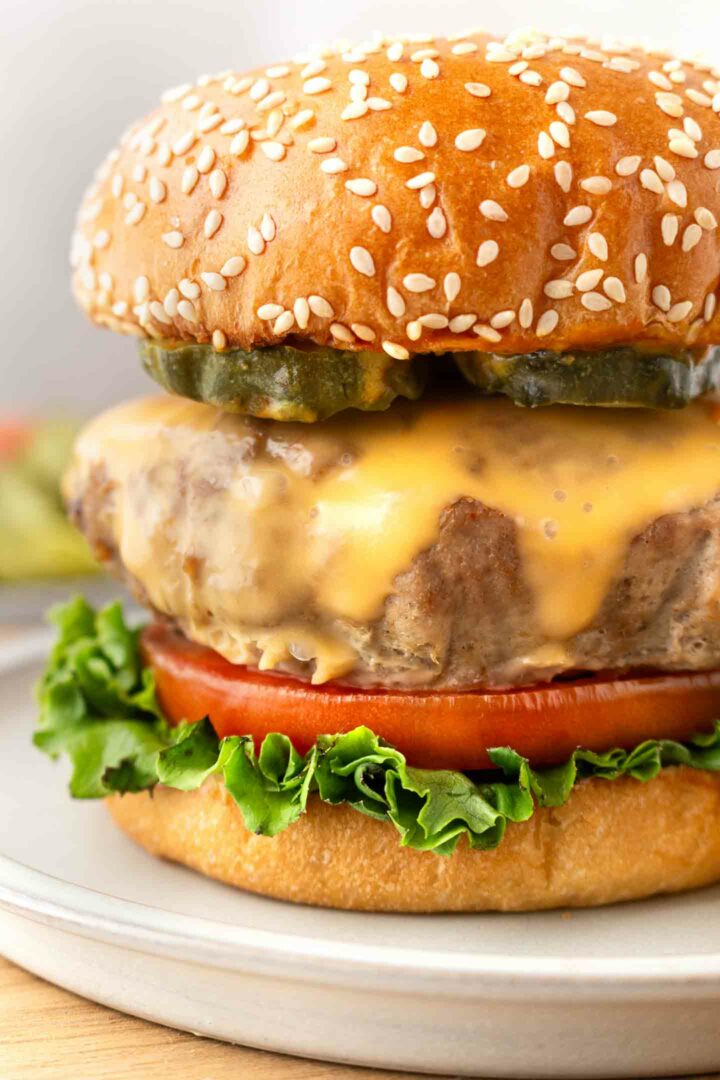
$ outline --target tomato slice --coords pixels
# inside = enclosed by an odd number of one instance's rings
[[[154,670],[160,704],[172,723],[209,716],[218,736],[251,735],[258,741],[271,732],[286,733],[300,753],[305,753],[320,734],[342,733],[364,724],[405,754],[411,765],[469,771],[491,767],[486,749],[509,745],[537,765],[563,762],[577,747],[600,751],[615,747],[630,749],[647,738],[683,739],[708,727],[720,713],[720,672],[671,674],[606,679],[596,678],[502,692],[413,692],[354,689],[331,683],[316,687],[293,678],[254,671],[227,661],[214,651],[190,642],[181,634],[156,623],[145,630],[142,637],[143,660]]]
[[[23,421],[0,417],[0,461],[14,459],[29,443],[32,436],[32,430],[29,424]]]

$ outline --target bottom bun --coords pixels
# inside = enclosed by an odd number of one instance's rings
[[[213,780],[191,794],[158,786],[154,792],[111,797],[108,802],[113,819],[137,842],[156,855],[185,864],[229,884],[275,898],[340,909],[405,912],[503,911],[592,906],[702,886],[720,879],[720,776],[683,767],[666,769],[654,780],[643,784],[628,777],[610,782],[598,779],[579,782],[565,806],[540,809],[528,823],[510,825],[499,849],[485,852],[469,850],[464,842],[450,858],[400,847],[394,827],[342,806],[332,807],[313,798],[301,820],[274,839],[253,834],[244,827],[241,814],[220,782]]]

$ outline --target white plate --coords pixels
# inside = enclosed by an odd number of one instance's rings
[[[101,804],[74,802],[66,795],[67,770],[30,748],[34,709],[30,693],[49,639],[43,632],[0,654],[0,951],[25,968],[78,993],[134,1015],[217,1038],[288,1053],[366,1065],[469,1076],[549,1077],[652,1076],[720,1070],[720,889],[708,889],[688,895],[585,912],[503,916],[394,916],[329,912],[262,899],[236,891],[146,855],[114,828]]]

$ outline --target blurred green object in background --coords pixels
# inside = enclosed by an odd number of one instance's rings
[[[70,456],[76,428],[67,421],[42,421],[33,423],[5,422],[0,421],[0,582],[91,573],[97,568],[85,541],[67,520],[60,495],[60,479]]]

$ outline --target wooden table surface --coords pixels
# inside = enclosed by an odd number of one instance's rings
[[[26,972],[0,957],[0,1080],[160,1080],[169,1075],[184,1080],[361,1080],[429,1080],[413,1074],[361,1069],[294,1058],[229,1045],[183,1033],[121,1014],[58,988]]]

